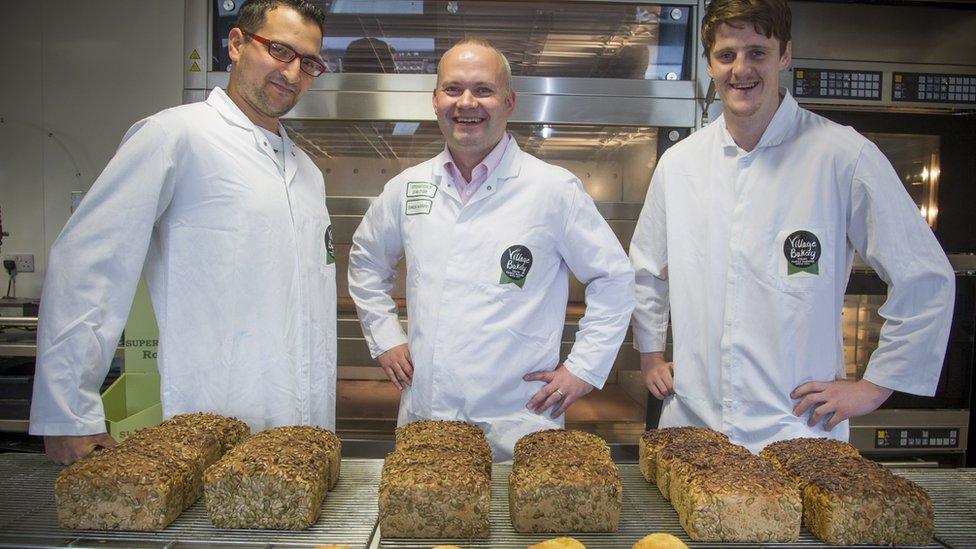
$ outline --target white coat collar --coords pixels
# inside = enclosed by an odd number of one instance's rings
[[[498,165],[492,174],[491,179],[504,180],[519,176],[523,154],[517,143],[515,137],[509,134],[510,138],[504,153]],[[439,186],[442,181],[448,176],[444,169],[445,163],[450,160],[446,148],[433,159],[432,174],[434,178],[434,183]]]
[[[768,125],[754,150],[764,147],[776,146],[782,143],[793,127],[793,123],[798,110],[798,104],[786,88],[779,88],[783,98],[773,117]],[[719,120],[724,147],[737,147],[737,145],[729,132],[723,115]]]
[[[264,136],[258,126],[254,124],[221,88],[215,87],[207,98],[206,103],[215,109],[227,122],[252,132],[255,142],[255,147],[263,152],[273,161],[277,162],[274,151],[268,145]],[[297,147],[290,139],[283,125],[279,121],[278,126],[278,134],[282,136],[285,160],[285,183],[291,183],[297,171]]]

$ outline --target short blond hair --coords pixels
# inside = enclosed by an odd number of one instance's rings
[[[508,90],[512,90],[512,70],[509,62],[503,53],[487,40],[477,37],[467,37],[455,43],[442,55],[437,67],[438,84],[440,80],[441,70],[441,60],[453,49],[461,46],[472,45],[483,47],[493,51],[500,59],[504,68],[505,78],[505,84]]]

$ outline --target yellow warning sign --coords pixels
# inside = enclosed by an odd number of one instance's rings
[[[191,66],[190,68],[190,72],[199,72],[202,70],[201,69],[197,62],[194,61]]]
[[[195,49],[194,49],[191,54],[190,57],[191,60],[199,60],[200,58],[200,56],[197,50]]]

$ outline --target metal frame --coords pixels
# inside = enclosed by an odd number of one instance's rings
[[[518,95],[517,107],[511,121],[517,123],[570,123],[695,128],[701,111],[698,99],[705,94],[699,83],[703,69],[700,62],[700,46],[695,40],[692,74],[697,75],[695,80],[675,81],[530,77],[513,77],[513,85]],[[423,121],[435,119],[429,98],[437,80],[434,75],[328,74],[317,78],[307,95],[284,119],[381,120]],[[186,0],[185,59],[196,49],[207,64],[203,73],[190,73],[188,62],[184,80],[184,102],[200,101],[215,87],[225,87],[230,79],[227,72],[210,72],[211,46],[208,33],[211,26],[210,3],[206,0]],[[666,1],[667,5],[690,6],[695,9],[695,33],[698,31],[702,0]],[[644,4],[648,2],[637,0],[611,0],[615,3]],[[604,3],[596,0],[580,0],[575,3]]]

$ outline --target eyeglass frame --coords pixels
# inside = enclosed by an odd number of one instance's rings
[[[327,71],[326,65],[315,56],[305,55],[299,53],[294,49],[286,44],[280,42],[274,41],[256,34],[242,30],[241,33],[264,45],[272,58],[283,63],[290,63],[296,59],[299,59],[299,66],[302,72],[314,78],[319,76]],[[281,59],[271,52],[273,44],[278,46],[291,53],[292,57],[287,60]],[[320,74],[314,74],[306,70],[304,63],[306,60],[322,68]]]

